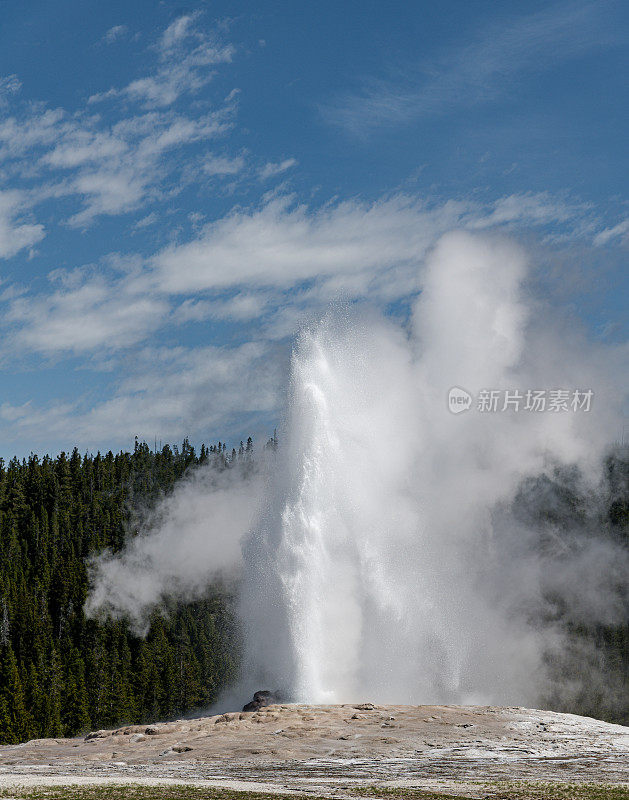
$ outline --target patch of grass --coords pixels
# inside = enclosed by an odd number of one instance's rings
[[[476,800],[629,800],[629,787],[621,785],[590,783],[578,783],[509,781],[501,782],[497,781],[490,784],[477,784],[477,793],[469,783],[460,786],[462,790],[466,790],[464,794],[439,793],[411,787],[357,787],[352,789],[351,793],[363,798],[380,798],[384,800],[455,800],[464,797]]]
[[[505,787],[497,784],[486,794],[487,800],[530,800],[629,800],[629,787],[610,784],[589,783],[535,782],[512,782]]]
[[[352,788],[348,791],[360,798],[376,798],[402,800],[409,798],[409,800],[460,800],[464,795],[458,794],[436,792],[419,788],[409,787],[382,787],[369,786]]]
[[[239,791],[221,787],[202,787],[190,785],[165,785],[107,784],[94,786],[57,786],[27,787],[15,789],[5,789],[0,791],[0,798],[11,798],[11,800],[274,800],[288,796],[272,793]],[[307,797],[302,795],[289,795],[290,800],[318,800],[311,795]]]
[[[339,796],[387,800],[460,800],[464,798],[476,800],[629,800],[629,786],[593,783],[525,782],[496,781],[491,783],[478,783],[460,782],[461,793],[438,792],[412,787],[388,787],[366,786],[337,790],[331,788],[330,793]],[[220,787],[203,787],[191,785],[168,785],[103,784],[95,786],[50,786],[0,790],[0,798],[15,800],[279,800],[329,800],[312,794],[284,794],[236,790]]]

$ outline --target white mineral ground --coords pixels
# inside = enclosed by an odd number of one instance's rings
[[[344,789],[369,784],[439,789],[469,797],[478,796],[478,781],[524,780],[629,784],[629,728],[575,715],[510,707],[420,706],[376,705],[366,703],[326,706],[274,705],[252,713],[235,713],[94,732],[77,739],[44,739],[0,747],[0,788],[41,785],[119,783],[163,784],[172,782],[278,792],[301,791],[341,797]]]

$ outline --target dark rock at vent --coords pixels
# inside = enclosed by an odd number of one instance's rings
[[[259,690],[254,693],[253,700],[246,704],[243,708],[243,712],[253,712],[265,707],[281,701],[281,699],[278,693],[266,690]]]

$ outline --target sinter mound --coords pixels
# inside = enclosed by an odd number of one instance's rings
[[[160,779],[188,782],[204,779],[233,786],[244,780],[250,788],[295,789],[340,794],[348,787],[365,784],[415,786],[480,797],[477,781],[521,780],[618,783],[629,781],[629,728],[583,717],[524,708],[384,705],[364,703],[327,706],[280,704],[265,705],[254,711],[235,712],[194,719],[97,731],[76,739],[45,739],[0,748],[0,788],[24,782],[76,780],[87,783],[104,779],[149,782]],[[263,691],[253,704],[268,700]]]

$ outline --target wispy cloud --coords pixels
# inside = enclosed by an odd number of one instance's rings
[[[47,356],[125,351],[146,341],[158,328],[213,319],[241,323],[256,319],[262,335],[272,339],[293,334],[301,319],[319,311],[332,300],[369,298],[376,303],[389,303],[419,290],[423,260],[440,235],[454,228],[543,227],[562,225],[566,231],[581,229],[588,207],[546,195],[509,196],[489,204],[456,201],[429,205],[414,196],[396,195],[370,203],[349,200],[313,209],[296,203],[291,196],[275,197],[256,207],[236,210],[202,228],[187,242],[170,245],[149,258],[103,260],[99,265],[72,271],[54,270],[50,275],[50,290],[35,294],[27,290],[6,298],[3,357],[18,357],[20,353],[33,352]],[[44,234],[27,226],[23,236],[33,241]],[[149,215],[146,226],[156,221]]]
[[[22,86],[21,82],[16,74],[11,74],[2,78],[0,75],[0,106],[5,105],[7,102],[9,96],[16,94],[20,91]]]
[[[565,231],[580,232],[589,207],[545,194],[504,197],[490,204],[451,201],[429,205],[414,196],[396,195],[370,203],[350,200],[311,209],[288,196],[275,197],[254,208],[235,210],[218,220],[204,226],[187,242],[167,246],[152,257],[102,263],[98,266],[70,272],[55,270],[50,274],[51,290],[37,294],[26,292],[10,299],[4,316],[6,352],[32,351],[44,354],[123,350],[142,342],[157,329],[168,325],[216,318],[241,322],[265,315],[265,325],[283,330],[294,308],[307,315],[333,300],[368,297],[377,302],[389,302],[419,290],[423,260],[440,235],[454,228],[475,229],[562,226]],[[23,236],[35,240],[44,232],[27,226]],[[275,313],[282,317],[281,325],[270,319]],[[144,221],[147,226],[156,220],[149,215]]]
[[[507,227],[514,224],[524,227],[563,226],[564,232],[579,232],[591,210],[587,205],[543,193],[507,196],[487,204],[467,201],[427,204],[417,197],[398,194],[369,203],[354,200],[331,204],[312,210],[288,196],[273,197],[260,206],[245,210],[239,209],[205,226],[191,241],[166,247],[151,260],[154,279],[162,291],[169,294],[221,291],[229,287],[291,287],[307,281],[327,281],[339,297],[359,296],[374,287],[383,292],[404,294],[412,283],[411,274],[417,286],[417,267],[438,236],[454,227],[476,228]],[[397,271],[395,281],[379,281],[380,277]]]
[[[262,292],[244,291],[223,298],[211,300],[199,300],[191,298],[186,299],[175,311],[173,315],[175,320],[182,323],[203,321],[212,319],[236,321],[249,321],[261,316],[269,305],[271,298],[270,294]]]
[[[211,435],[219,429],[223,436],[238,421],[247,420],[248,430],[255,429],[257,419],[272,412],[279,402],[278,389],[282,382],[281,370],[286,368],[287,351],[279,352],[273,344],[249,342],[236,347],[148,348],[137,353],[133,374],[120,382],[110,398],[92,403],[83,398],[71,403],[56,402],[46,405],[3,403],[0,407],[0,426],[5,442],[24,436],[32,443],[49,443],[52,439],[74,445],[78,440],[95,449],[101,441],[110,443],[128,441],[135,435],[151,439],[156,433],[167,440],[175,441],[190,433],[192,425],[203,419],[203,429]]]
[[[573,222],[572,233],[576,233],[581,225],[579,221],[587,219],[588,213],[593,210],[591,205],[548,193],[547,192],[512,195],[501,198],[496,201],[492,212],[470,227],[485,228],[514,223],[530,224],[541,226],[560,223]]]
[[[235,175],[241,172],[245,166],[245,160],[243,156],[239,156],[231,158],[224,156],[217,156],[212,154],[208,154],[203,162],[202,168],[205,174],[209,176],[222,176]]]
[[[129,106],[130,92],[139,92],[136,101],[144,91],[136,81],[110,94],[112,101],[97,115],[87,105],[77,109],[49,108],[40,103],[16,103],[9,114],[0,117],[0,166],[6,178],[20,188],[23,209],[29,203],[33,207],[50,199],[70,199],[59,208],[74,208],[64,219],[72,227],[87,228],[100,216],[113,216],[141,209],[148,202],[171,196],[192,180],[203,180],[189,165],[198,158],[189,154],[191,146],[223,136],[232,126],[236,110],[237,92],[220,99],[211,111],[188,103],[186,108],[170,108],[174,100],[154,102],[155,108],[143,111],[136,102]],[[154,75],[140,80],[154,81],[155,92],[184,92],[204,84],[209,77],[204,68],[228,60],[233,49],[230,44],[217,44],[214,34],[195,29],[196,15],[189,15],[174,21],[149,51],[158,62]],[[3,251],[12,254],[21,240],[28,246],[39,229],[20,226],[19,233],[9,226],[5,211],[3,227],[5,243]],[[226,156],[214,163],[214,175],[220,178],[233,174],[243,161],[240,155],[232,159]],[[19,87],[13,77],[4,80],[7,87]]]
[[[141,230],[145,228],[149,227],[155,224],[158,220],[158,216],[155,212],[151,212],[151,213],[140,219],[133,226],[134,230]]]
[[[611,240],[620,239],[623,241],[629,241],[629,218],[628,218],[611,227],[605,229],[597,234],[594,239],[594,243],[599,246],[608,244]]]
[[[124,24],[120,24],[110,27],[112,28],[108,29],[103,37],[103,41],[107,44],[112,44],[124,36],[128,33],[128,26]]]
[[[492,23],[463,41],[453,42],[432,58],[412,65],[389,80],[366,76],[358,91],[344,93],[321,105],[320,110],[325,120],[361,137],[376,128],[403,124],[418,118],[451,113],[457,110],[501,98],[511,90],[520,75],[542,72],[560,62],[609,45],[620,39],[610,18],[613,5],[608,2],[561,2],[537,12]]]
[[[32,246],[41,240],[45,234],[43,225],[27,222],[21,219],[20,215],[28,205],[23,193],[16,191],[0,191],[0,258],[10,258],[22,250]]]
[[[145,339],[149,333],[162,325],[169,308],[165,299],[137,291],[133,292],[124,281],[112,282],[100,274],[84,275],[79,271],[72,280],[49,293],[16,297],[10,305],[4,317],[4,327],[10,326],[4,346],[15,353],[22,350],[49,355],[61,353],[76,354],[126,349]]]
[[[294,158],[288,158],[280,162],[268,162],[262,167],[260,169],[258,174],[261,180],[265,180],[269,178],[274,177],[281,174],[297,165],[297,160]]]
[[[235,47],[231,44],[222,42],[215,36],[196,28],[194,24],[200,15],[196,13],[179,17],[163,33],[156,47],[159,58],[160,66],[154,73],[134,80],[122,88],[111,88],[104,92],[94,94],[89,99],[89,103],[96,103],[122,96],[134,101],[143,102],[147,108],[170,106],[183,94],[196,92],[209,82],[213,75],[212,68],[219,64],[230,62],[235,54]]]

